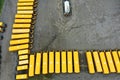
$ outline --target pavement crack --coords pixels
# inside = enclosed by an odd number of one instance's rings
[[[73,30],[74,29],[82,28],[80,27],[83,25],[79,25],[81,26],[72,27],[68,30],[67,31],[69,32]]]
[[[46,48],[45,46],[43,50],[48,50],[48,47],[57,39],[58,35],[56,35],[58,34],[54,35],[52,39],[51,38],[51,42],[50,40],[49,42],[46,46]]]

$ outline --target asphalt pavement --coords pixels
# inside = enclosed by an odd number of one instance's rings
[[[4,38],[1,43],[2,47],[2,58],[1,71],[0,80],[15,80],[16,67],[17,61],[17,57],[15,53],[10,53],[8,50],[10,38],[11,37],[12,25],[14,21],[14,17],[16,12],[16,6],[17,0],[5,0],[1,15],[0,20],[7,24],[6,32],[4,33],[3,34]]]

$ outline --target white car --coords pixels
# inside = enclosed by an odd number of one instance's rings
[[[70,1],[69,0],[65,0],[63,3],[63,11],[65,16],[67,16],[71,14],[71,8]]]

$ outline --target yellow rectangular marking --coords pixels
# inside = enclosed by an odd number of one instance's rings
[[[49,53],[45,52],[43,54],[43,59],[42,72],[43,74],[47,74],[48,72],[48,54]]]
[[[27,74],[17,74],[16,76],[16,80],[24,79],[28,79],[28,78]]]
[[[109,74],[109,71],[107,63],[104,52],[100,52],[99,55],[100,53],[100,58],[102,65],[104,75],[105,74]]]
[[[120,73],[120,61],[118,56],[117,51],[112,51],[112,54],[114,61],[116,67],[117,73]]]
[[[22,29],[20,28],[25,29],[27,29],[25,28],[30,29],[31,28],[31,24],[13,24],[13,28]]]
[[[28,19],[32,19],[33,15],[26,15],[16,14],[15,17],[17,19],[24,19],[24,18]]]
[[[55,73],[60,73],[60,52],[58,51],[56,52],[55,53]]]
[[[93,64],[92,54],[89,50],[87,53],[86,51],[86,56],[88,65],[89,73],[93,74],[94,72],[95,74],[94,62]]]
[[[17,6],[33,6],[35,4],[32,2],[25,2],[23,3],[19,2],[18,1]]]
[[[2,27],[3,26],[3,22],[0,22],[0,26]]]
[[[35,59],[34,61],[34,55],[30,55],[29,64],[29,77],[35,76],[34,75],[34,63]]]
[[[49,52],[49,73],[53,73],[54,71],[54,52],[52,51],[53,52]]]
[[[35,74],[40,74],[41,68],[41,53],[37,53],[36,56],[36,63],[35,70]]]
[[[99,56],[97,51],[94,51],[93,54],[94,59],[97,72],[102,72],[102,69],[100,61]]]
[[[15,19],[15,23],[26,23],[31,24],[32,23],[32,19]]]
[[[10,45],[16,45],[21,44],[30,43],[30,40],[28,39],[21,39],[17,40],[10,40]]]
[[[116,72],[115,68],[111,54],[111,52],[110,51],[106,51],[108,52],[104,52],[106,53],[106,57],[110,71],[111,72]]]
[[[17,11],[17,14],[33,14],[35,12],[33,10],[25,11],[19,11],[21,10]]]
[[[25,6],[23,7],[17,7],[17,10],[33,10],[33,6]]]
[[[11,39],[19,39],[26,38],[30,38],[30,34],[28,33],[26,34],[12,34]]]
[[[78,51],[73,51],[74,64],[74,71],[75,73],[79,73],[80,71],[80,66],[79,59],[79,55]]]
[[[28,55],[20,55],[19,57],[19,61],[20,60],[28,59]]]
[[[67,71],[67,66],[66,59],[67,61],[66,57],[67,53],[66,55],[66,51],[62,51],[61,54],[61,58],[62,62],[61,60],[62,64],[62,73],[66,73]]]
[[[26,70],[28,69],[28,65],[24,65],[20,66],[17,66],[17,71]]]
[[[15,51],[24,49],[28,49],[29,48],[29,44],[23,44],[21,45],[11,46],[9,47],[9,51]]]
[[[68,73],[72,73],[73,71],[73,69],[72,64],[73,66],[72,59],[72,51],[68,51],[67,54],[68,67]]]
[[[12,33],[14,34],[18,34],[21,33],[19,34],[24,33],[30,33],[30,29],[12,29]]]
[[[118,54],[120,60],[120,51],[118,51]]]
[[[23,61],[19,61],[19,65],[23,65],[28,64],[28,60],[21,60]]]
[[[28,49],[23,49],[25,50],[20,50],[18,51],[18,55],[30,54],[30,50]]]

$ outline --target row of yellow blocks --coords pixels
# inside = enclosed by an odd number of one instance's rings
[[[28,77],[32,77],[36,75],[42,74],[57,73],[79,73],[80,71],[80,56],[78,51],[56,51],[44,52],[32,54],[29,55],[29,57],[28,59],[28,55],[20,55],[23,54],[23,50],[22,50],[18,52],[19,58],[17,69],[18,72],[21,71],[27,70],[29,72],[25,74],[17,74],[16,76],[16,80],[19,79],[28,79]],[[26,51],[24,50],[24,52],[28,52]]]
[[[25,74],[18,74],[16,75],[16,79],[27,79],[28,77],[32,77],[36,75],[42,74],[57,73],[74,73],[72,72],[79,73],[80,71],[80,55],[78,51],[56,51],[44,52],[33,54],[28,55],[29,51],[27,50],[21,50],[18,52],[19,58],[19,63],[18,61],[17,72],[26,70],[29,72]],[[90,74],[94,74],[96,72],[101,72],[105,74],[114,73],[120,73],[120,51],[116,51],[116,50],[114,51],[88,51],[85,53],[87,62],[88,64],[88,69]]]
[[[32,44],[30,43],[33,43],[32,39],[33,37],[34,22],[36,15],[34,10],[37,4],[34,0],[18,0],[17,7],[17,14],[15,16],[15,20],[13,26],[11,39],[10,44],[9,51],[15,51],[19,50],[24,49],[32,48]],[[29,44],[31,44],[30,47]]]
[[[88,67],[89,73],[94,74],[92,73],[99,72],[103,72],[105,74],[113,73],[117,72],[115,73],[120,73],[120,51],[114,50],[116,51],[95,51],[91,52],[91,51],[86,52],[86,56],[88,64]]]
[[[30,51],[29,49],[25,49],[23,50],[19,50],[18,53],[18,62],[19,60],[17,70],[18,71],[28,70],[29,63],[29,59]],[[16,76],[16,80],[22,80],[20,79],[24,80],[22,79],[28,79],[28,75],[25,75],[28,73],[24,74],[19,74],[19,72]]]

